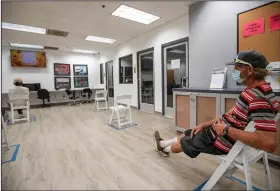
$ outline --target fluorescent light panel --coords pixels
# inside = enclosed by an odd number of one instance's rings
[[[149,24],[161,18],[159,17],[146,12],[141,11],[137,9],[124,5],[120,5],[112,14],[113,16],[117,16],[123,18],[134,21],[144,24],[148,25]]]
[[[44,28],[35,27],[23,25],[15,24],[4,22],[2,22],[2,27],[3,29],[7,29],[21,31],[35,33],[42,34],[46,34],[46,29]]]
[[[73,49],[73,52],[84,53],[98,53],[95,51],[85,50],[79,49]]]
[[[44,46],[36,45],[24,44],[14,43],[10,43],[10,46],[14,47],[23,48],[39,49],[44,49]]]
[[[85,39],[85,40],[98,42],[107,43],[111,44],[117,41],[118,40],[113,39],[100,37],[94,36],[87,36]]]

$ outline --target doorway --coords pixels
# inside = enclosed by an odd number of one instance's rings
[[[137,54],[138,82],[138,109],[149,113],[154,113],[154,53],[153,48],[151,48],[138,52]]]
[[[113,61],[110,61],[105,63],[106,77],[106,89],[108,92],[108,97],[110,98],[114,98],[114,78],[113,73],[114,75],[113,70]]]
[[[188,73],[189,68],[188,57],[189,57],[188,52],[189,52],[188,47],[188,38],[184,38],[173,42],[162,45],[163,65],[163,75],[162,73],[163,79],[163,109],[162,113],[164,116],[174,118],[174,113],[173,104],[174,102],[173,97],[173,93],[172,88],[185,88],[189,87],[189,71]]]

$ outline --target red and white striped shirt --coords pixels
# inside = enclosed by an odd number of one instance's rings
[[[269,85],[266,83],[253,88],[247,88],[242,92],[237,100],[233,110],[230,112],[223,114],[221,118],[214,123],[224,123],[232,127],[239,129],[244,130],[250,121],[254,121],[255,128],[261,130],[268,131],[272,131],[276,132],[277,131],[276,127],[276,123],[274,119],[275,116],[278,112],[279,108],[279,104],[274,93]],[[235,140],[228,136],[218,136],[214,142],[214,146],[228,153],[230,149],[231,149],[235,142]]]

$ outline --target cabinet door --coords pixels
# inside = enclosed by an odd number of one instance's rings
[[[236,102],[237,99],[235,98],[225,98],[225,112],[227,112],[231,110],[234,106]]]
[[[218,98],[216,97],[204,97],[203,94],[199,96],[196,96],[196,125],[198,125],[202,123],[204,123],[215,118],[217,115],[216,113],[217,109],[216,105],[218,104],[216,103],[220,101],[216,99]]]
[[[191,128],[190,127],[190,96],[184,95],[176,95],[176,126],[179,127],[187,129]]]

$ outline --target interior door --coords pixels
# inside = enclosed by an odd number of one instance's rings
[[[164,85],[165,83],[164,92],[165,92],[164,99],[165,116],[173,118],[174,117],[173,102],[173,93],[172,89],[177,88],[188,87],[188,66],[189,68],[188,59],[188,46],[187,42],[182,42],[184,43],[179,43],[174,45],[168,46],[164,48]]]
[[[154,113],[154,62],[153,51],[149,51],[141,54],[139,54],[139,67],[138,69],[139,73],[139,77],[138,82],[139,80],[138,86],[140,106],[140,110],[151,113]]]
[[[106,90],[108,90],[108,97],[109,97],[113,98],[114,96],[114,82],[113,78],[114,80],[113,73],[113,61],[109,61],[111,62],[107,62],[106,65]]]

